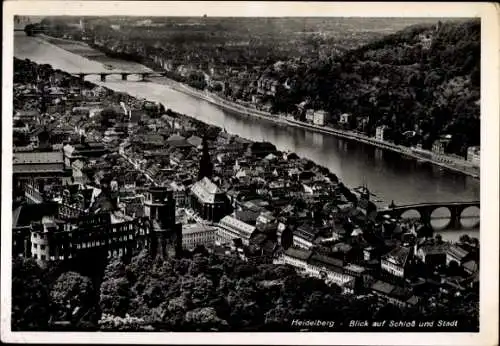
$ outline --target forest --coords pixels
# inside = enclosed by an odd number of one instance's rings
[[[242,22],[207,18],[199,19],[165,20],[160,27],[136,27],[128,20],[114,21],[120,24],[120,30],[111,30],[109,20],[89,20],[92,37],[106,40],[108,47],[123,46],[114,56],[136,61],[150,66],[152,55],[159,54],[173,58],[174,65],[192,63],[205,71],[210,64],[225,66],[242,66],[261,69],[258,78],[271,78],[280,82],[276,95],[264,99],[271,102],[273,112],[295,113],[297,104],[307,100],[310,108],[327,110],[331,115],[330,123],[335,124],[341,113],[352,113],[350,128],[375,136],[376,126],[388,125],[385,137],[397,144],[410,145],[421,144],[424,149],[430,149],[434,141],[445,135],[452,135],[445,147],[445,152],[466,157],[467,147],[480,145],[480,20],[453,20],[430,24],[428,20],[388,35],[382,35],[373,28],[382,28],[369,21],[308,21],[250,20]],[[60,35],[68,30],[63,19],[42,21],[47,34]],[[199,73],[192,71],[193,77],[181,78],[172,72],[170,77],[199,88],[206,86]],[[236,80],[237,88],[252,89],[256,81]],[[223,83],[235,79],[233,75],[222,76]],[[273,68],[277,61],[287,62],[277,70]],[[370,27],[375,26],[364,34],[360,27]],[[291,61],[296,57],[300,57],[300,64]],[[402,27],[404,23],[396,21],[395,27]],[[255,34],[248,37],[249,31]]]
[[[379,305],[375,296],[348,296],[340,294],[340,287],[326,285],[322,280],[299,275],[294,268],[286,265],[262,264],[253,265],[231,256],[208,254],[203,248],[184,258],[154,258],[145,250],[128,259],[112,258],[105,267],[88,276],[88,265],[84,274],[76,269],[61,269],[61,265],[51,264],[45,269],[40,268],[34,260],[18,258],[13,261],[13,298],[12,324],[13,330],[59,330],[148,331],[288,331],[298,330],[290,324],[293,319],[313,320],[318,319],[346,322],[352,319],[380,319],[457,318],[465,329],[477,328],[478,315],[477,300],[464,296],[449,297],[447,304],[436,304],[436,297],[431,298],[422,310],[412,309],[401,309],[390,304]]]
[[[445,151],[464,156],[468,146],[480,145],[480,20],[441,23],[436,26],[424,25],[412,26],[396,33],[349,51],[342,55],[318,62],[294,72],[286,71],[273,76],[283,81],[289,78],[294,87],[289,90],[282,88],[278,91],[274,103],[274,111],[292,111],[295,105],[308,99],[312,108],[329,110],[335,119],[342,113],[351,113],[354,126],[361,123],[355,119],[369,118],[365,126],[357,129],[374,136],[376,127],[383,124],[390,126],[394,142],[403,142],[402,134],[407,131],[416,131],[424,148],[431,148],[433,141],[444,135],[452,135],[452,139]]]

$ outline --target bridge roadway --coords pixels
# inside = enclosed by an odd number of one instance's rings
[[[445,228],[454,229],[464,228],[460,220],[469,219],[479,219],[479,215],[462,215],[465,209],[472,207],[480,208],[480,201],[470,201],[468,202],[453,202],[431,203],[423,203],[399,206],[393,205],[377,211],[377,219],[382,219],[385,215],[389,215],[392,218],[399,219],[403,218],[408,219],[418,219],[425,224],[429,224],[431,220],[449,220],[449,222]],[[434,211],[441,208],[443,208],[449,212],[449,216],[433,215]],[[403,217],[403,214],[409,211],[416,211],[419,216],[409,217]],[[479,221],[472,227],[475,228],[479,226]]]
[[[152,72],[138,71],[117,71],[112,70],[104,72],[70,72],[70,74],[76,76],[80,77],[83,81],[85,77],[91,75],[99,75],[102,82],[106,82],[106,77],[112,75],[121,75],[121,80],[127,80],[129,75],[137,75],[141,77],[141,80],[145,80],[148,77],[166,77],[166,72],[158,72],[150,71]]]

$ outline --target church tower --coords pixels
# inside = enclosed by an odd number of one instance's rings
[[[206,136],[204,136],[203,141],[202,158],[201,156],[200,163],[198,177],[198,181],[204,178],[204,177],[211,178],[213,173],[213,164],[210,157],[208,146],[208,142]]]

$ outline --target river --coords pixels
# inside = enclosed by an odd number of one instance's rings
[[[428,163],[418,162],[393,152],[386,151],[353,141],[340,139],[330,135],[322,134],[299,128],[280,125],[267,121],[239,115],[223,110],[208,102],[174,90],[165,83],[126,81],[121,81],[120,76],[108,77],[106,82],[100,82],[97,76],[89,76],[88,80],[117,91],[127,92],[131,95],[163,103],[165,107],[193,117],[207,123],[223,127],[229,132],[251,140],[272,142],[281,150],[290,150],[330,169],[346,184],[353,187],[366,183],[373,194],[388,203],[392,200],[398,205],[426,202],[472,201],[479,200],[480,188],[479,180],[446,170]],[[100,62],[88,60],[37,38],[28,37],[21,33],[15,33],[14,48],[15,56],[22,59],[27,58],[36,62],[50,64],[55,68],[71,72],[108,72]],[[132,66],[137,64],[120,61],[119,65]],[[478,236],[477,231],[468,230],[469,235]],[[453,232],[454,238],[465,231]],[[108,64],[114,65],[111,59]]]

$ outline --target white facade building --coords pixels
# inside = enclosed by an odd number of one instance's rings
[[[217,240],[221,243],[226,243],[230,242],[235,239],[241,239],[244,245],[248,245],[250,238],[254,232],[256,228],[255,227],[235,218],[235,217],[228,215],[221,219],[218,224],[217,235]]]
[[[344,113],[340,116],[339,123],[342,124],[348,124],[350,122],[351,114],[345,113]]]
[[[169,185],[173,192],[173,196],[176,202],[176,206],[179,207],[185,207],[189,206],[190,202],[190,198],[188,192],[184,186],[179,184],[175,182],[173,182]]]
[[[327,284],[335,284],[341,287],[344,294],[350,294],[354,293],[355,281],[354,277],[343,272],[343,268],[335,265],[333,262],[340,261],[328,257],[313,253],[312,251],[294,247],[287,250],[278,258],[272,262],[276,264],[287,264],[293,266],[300,272],[309,276],[324,279]]]
[[[381,270],[389,273],[394,276],[404,279],[406,266],[410,255],[410,249],[405,247],[396,247],[387,254],[381,258]]]
[[[469,147],[467,151],[467,160],[473,164],[474,165],[478,167],[480,166],[480,147],[478,146],[472,146],[474,147]]]
[[[375,137],[377,140],[381,140],[381,141],[385,140],[384,134],[387,128],[387,126],[385,125],[381,125],[376,128],[376,133]]]
[[[210,226],[197,223],[193,224],[183,225],[182,230],[182,244],[183,248],[190,250],[195,248],[196,246],[201,245],[206,247],[210,247],[214,245],[216,240],[216,235],[217,231],[215,227]]]
[[[319,125],[321,126],[325,125],[327,114],[326,112],[322,110],[317,110],[319,111],[314,112],[314,117],[313,122],[315,125]]]

